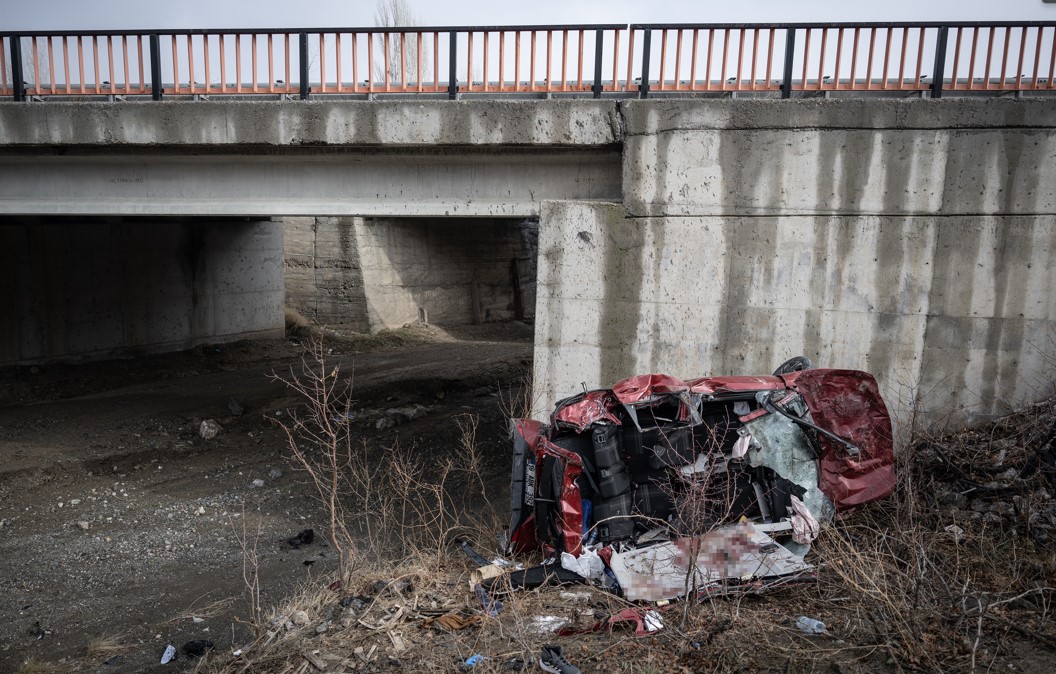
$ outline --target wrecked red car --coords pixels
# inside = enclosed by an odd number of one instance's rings
[[[821,524],[831,520],[835,512],[888,496],[895,486],[891,420],[872,375],[854,370],[816,369],[802,356],[783,365],[774,375],[713,377],[684,380],[661,374],[634,376],[607,389],[588,391],[558,402],[547,424],[525,418],[512,421],[513,451],[511,546],[513,553],[541,548],[555,556],[611,548],[623,552],[667,540],[677,556],[680,536],[700,536],[731,523],[751,524],[747,539],[779,542],[801,560]]]

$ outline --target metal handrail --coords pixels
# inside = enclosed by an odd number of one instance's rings
[[[17,100],[61,95],[154,96],[277,94],[285,96],[348,94],[438,94],[456,98],[461,94],[610,94],[642,97],[702,93],[769,92],[788,98],[795,92],[896,92],[941,95],[945,92],[1021,92],[1056,91],[1056,21],[929,22],[795,23],[676,23],[375,27],[277,29],[251,28],[0,32],[0,94]]]

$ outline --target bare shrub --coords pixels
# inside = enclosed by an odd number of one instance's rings
[[[349,427],[355,416],[351,379],[342,376],[340,365],[331,364],[321,336],[307,341],[300,373],[274,377],[296,392],[302,403],[300,408],[274,420],[285,432],[292,461],[306,475],[325,511],[330,542],[337,553],[341,577],[346,583],[360,566],[387,564],[416,557],[427,557],[437,565],[454,539],[475,534],[483,527],[495,527],[497,514],[489,498],[483,475],[483,459],[476,441],[478,418],[470,413],[455,418],[460,432],[459,448],[451,456],[428,457],[413,447],[397,442],[386,448],[355,441]]]

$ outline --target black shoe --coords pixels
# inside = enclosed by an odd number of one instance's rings
[[[581,674],[580,669],[570,663],[562,656],[562,652],[560,646],[547,645],[542,648],[540,656],[540,666],[544,671],[556,674]]]

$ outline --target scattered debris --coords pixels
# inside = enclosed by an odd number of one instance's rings
[[[581,674],[581,670],[564,658],[561,647],[554,645],[546,645],[542,647],[539,662],[542,670],[556,674]]]
[[[474,587],[474,592],[478,602],[487,616],[492,617],[497,616],[503,607],[503,603],[489,596],[487,592],[480,583]]]
[[[77,522],[77,526],[82,530],[86,531],[90,528],[90,524],[88,521],[84,520],[80,520],[78,521]]]
[[[805,616],[799,616],[796,621],[796,625],[803,633],[817,635],[826,634],[826,627],[824,623],[815,619],[809,618]]]
[[[478,653],[467,658],[464,664],[464,669],[470,669],[477,665],[485,660],[485,658],[482,654]]]
[[[308,545],[315,541],[314,529],[305,529],[298,534],[287,541],[290,546],[294,549],[298,549],[303,545]]]
[[[202,439],[206,440],[210,440],[216,437],[222,429],[219,423],[212,419],[206,419],[201,422],[199,429],[199,434]]]
[[[160,660],[160,664],[164,665],[169,663],[175,659],[177,654],[176,646],[169,644],[165,649],[162,655]]]
[[[965,532],[959,525],[952,524],[944,527],[944,531],[952,535],[955,542],[959,543],[963,542],[965,536]]]

